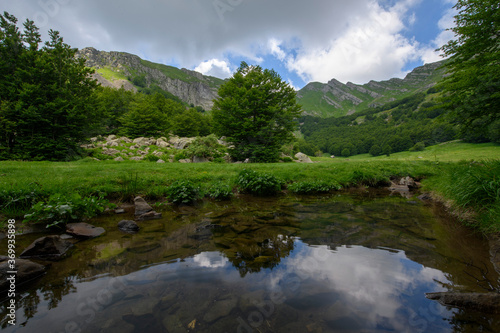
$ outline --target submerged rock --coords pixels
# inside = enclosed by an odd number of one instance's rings
[[[71,223],[66,225],[66,233],[79,238],[94,238],[99,236],[105,233],[105,229],[101,227],[96,227],[87,223]]]
[[[14,270],[10,265],[9,261],[9,257],[1,256],[0,259],[0,291],[8,290],[10,288],[11,280],[7,280],[14,275],[7,273],[11,271],[16,271],[15,278],[15,282],[16,288],[22,284],[28,282],[45,274],[46,271],[44,266],[40,264],[24,259],[15,259],[15,263]]]
[[[426,298],[437,301],[444,306],[448,306],[478,311],[482,312],[500,314],[500,293],[468,293],[446,292],[438,292],[434,293],[426,293]]]
[[[22,258],[35,258],[53,260],[61,259],[65,254],[73,245],[70,241],[62,239],[59,235],[53,235],[49,236],[38,238],[23,251],[20,256]]]
[[[118,223],[118,228],[123,231],[126,232],[137,232],[140,228],[135,221],[127,220],[123,220]]]

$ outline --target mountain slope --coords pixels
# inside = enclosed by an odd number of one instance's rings
[[[184,102],[191,105],[203,107],[205,109],[211,109],[213,105],[213,99],[217,97],[217,90],[224,81],[220,79],[185,69],[180,69],[170,66],[154,63],[144,60],[137,56],[123,52],[111,52],[99,51],[91,47],[78,50],[77,57],[86,59],[86,65],[95,69],[96,73],[95,77],[103,86],[111,86],[117,88],[123,87],[128,90],[137,90],[137,88],[153,88],[157,87],[169,93],[174,95]]]
[[[303,107],[305,114],[326,117],[334,116],[336,117],[348,115],[372,107],[377,106],[409,96],[416,93],[425,91],[437,83],[445,74],[445,70],[440,68],[444,61],[440,61],[422,66],[416,68],[403,79],[394,78],[389,80],[380,82],[372,81],[363,85],[359,85],[349,82],[345,84],[333,79],[326,84],[316,82],[310,83],[298,92],[298,101]]]

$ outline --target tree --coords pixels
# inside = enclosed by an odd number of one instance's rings
[[[371,156],[377,156],[381,155],[382,151],[382,150],[379,145],[376,144],[372,146],[369,152]]]
[[[459,0],[455,6],[459,13],[455,17],[456,27],[449,29],[455,33],[456,39],[450,41],[441,48],[445,56],[451,56],[446,65],[451,74],[440,84],[447,99],[447,107],[463,126],[463,129],[470,129],[480,119],[479,123],[491,123],[500,118],[500,4],[497,0]]]
[[[57,31],[49,30],[50,40],[40,49],[41,38],[37,28],[32,21],[28,20],[24,23],[24,32],[19,31],[16,25],[17,19],[6,12],[0,18],[0,158],[4,159],[59,160],[70,158],[78,154],[80,142],[85,138],[85,134],[94,126],[98,118],[93,98],[93,92],[97,85],[96,81],[90,78],[92,70],[84,66],[84,60],[75,58],[76,50],[64,43],[63,39]]]
[[[274,70],[263,69],[259,66],[250,66],[242,61],[240,68],[219,90],[219,98],[214,101],[213,114],[213,123],[216,134],[226,137],[235,146],[229,152],[234,159],[241,160],[249,158],[252,162],[278,162],[280,148],[293,138],[292,132],[297,127],[296,118],[301,114],[301,107],[296,103],[296,91],[282,80]]]

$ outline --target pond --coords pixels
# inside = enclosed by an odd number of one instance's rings
[[[68,258],[51,264],[47,274],[17,294],[17,326],[9,326],[5,315],[6,299],[2,300],[1,329],[6,332],[346,332],[500,332],[500,316],[449,308],[426,298],[425,293],[443,291],[484,292],[488,289],[498,289],[499,277],[490,263],[488,244],[483,238],[451,221],[438,207],[424,203],[415,198],[408,199],[378,191],[357,190],[352,192],[325,196],[285,196],[277,198],[260,198],[245,196],[222,203],[205,202],[195,207],[164,206],[162,220],[140,222],[141,230],[136,234],[126,234],[115,228],[119,220],[132,218],[132,213],[99,217],[90,222],[108,230],[102,237],[77,243]],[[26,247],[41,234],[18,235],[18,247]],[[6,250],[6,242],[1,240],[0,247]]]

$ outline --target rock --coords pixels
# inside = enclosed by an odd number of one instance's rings
[[[131,232],[137,232],[140,228],[135,221],[127,220],[123,220],[118,223],[118,227],[121,231],[133,233]]]
[[[155,211],[151,211],[143,214],[137,217],[136,220],[141,221],[143,221],[155,219],[160,219],[162,216],[162,214]]]
[[[120,145],[118,141],[116,140],[112,141],[108,141],[106,144],[107,147],[118,147]]]
[[[153,211],[153,208],[141,197],[139,196],[134,199],[135,209],[135,216],[139,216],[149,212]]]
[[[419,197],[418,195],[418,199],[419,199],[423,201],[425,201],[432,200],[432,196],[428,193],[425,193],[421,194]]]
[[[176,149],[182,149],[186,148],[189,144],[193,142],[195,138],[185,138],[173,137],[169,139],[168,143],[174,147]]]
[[[127,143],[132,143],[132,140],[126,137],[122,137],[118,139],[121,141]]]
[[[391,186],[387,189],[390,191],[394,194],[395,193],[397,193],[401,195],[401,196],[409,199],[411,196],[409,188],[407,185],[400,185],[396,184],[393,182],[391,182]]]
[[[106,139],[107,142],[112,141],[117,139],[117,136],[115,135],[109,135]]]
[[[142,156],[133,156],[135,157],[131,157],[130,160],[139,161],[143,160],[145,158]]]
[[[312,160],[305,154],[300,152],[296,154],[295,157],[297,159],[296,162],[303,163],[313,163]]]
[[[161,138],[156,141],[156,145],[161,148],[165,148],[170,146],[170,144],[163,139]]]
[[[38,238],[23,251],[20,256],[22,258],[35,258],[53,260],[61,259],[64,255],[73,245],[72,243],[66,240],[61,239],[61,237],[57,235],[49,236]]]
[[[144,140],[146,139],[144,137],[140,137],[135,139],[131,142],[138,144],[139,144]]]
[[[400,182],[399,180],[399,185],[407,186],[407,187],[411,189],[412,188],[418,188],[417,183],[411,177],[407,176],[408,177],[401,178]]]
[[[0,291],[9,290],[10,284],[10,280],[6,280],[13,275],[6,272],[12,271],[16,271],[15,277],[15,281],[16,289],[24,283],[28,282],[45,274],[45,268],[44,266],[25,259],[15,259],[15,264],[14,268],[10,267],[9,258],[3,255],[0,259]]]
[[[94,238],[99,236],[106,232],[105,231],[102,227],[96,227],[87,223],[71,223],[66,225],[66,233],[79,238]]]
[[[118,157],[114,158],[114,161],[119,161],[120,162],[125,160],[120,156],[121,157]]]
[[[108,150],[103,150],[103,154],[111,156],[115,155],[119,153],[120,153],[120,151],[115,149],[106,149]]]
[[[163,155],[163,152],[159,151],[155,151],[154,153],[153,151],[153,155],[157,157],[159,157]]]
[[[203,318],[207,323],[211,323],[223,317],[228,316],[231,312],[237,305],[238,302],[237,298],[233,297],[225,300],[221,300],[216,302],[206,313]]]
[[[179,163],[191,163],[193,162],[189,159],[181,159],[180,158]]]
[[[208,158],[202,157],[194,156],[192,162],[193,163],[204,163],[209,162],[209,159]]]
[[[426,293],[426,298],[437,301],[444,306],[448,306],[478,311],[488,313],[500,314],[500,293],[468,293],[446,292],[438,292],[434,293]]]
[[[164,160],[160,159],[155,163],[166,163]]]
[[[117,208],[119,209],[115,209],[115,214],[123,214],[125,213],[125,209],[121,208]]]

